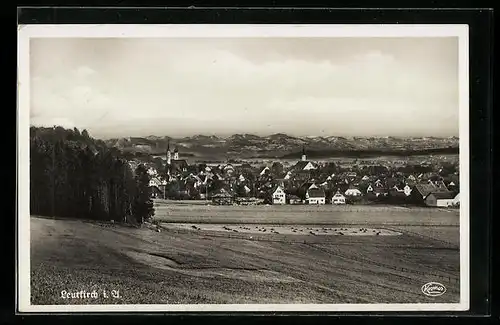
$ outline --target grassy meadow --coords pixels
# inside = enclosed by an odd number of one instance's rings
[[[59,220],[35,216],[31,216],[31,304],[153,304],[304,303],[459,303],[459,216],[456,210],[398,208],[394,207],[317,206],[214,206],[156,201],[155,205],[157,226],[129,227],[124,225],[76,220]],[[199,225],[207,224],[292,225],[370,226],[401,232],[399,236],[328,236],[230,233],[166,227],[176,223]],[[421,293],[422,284],[435,280],[445,285],[448,291],[442,296],[428,297]],[[62,290],[68,291],[95,290],[100,293],[98,299],[61,299]],[[103,298],[102,290],[118,290],[120,298]]]

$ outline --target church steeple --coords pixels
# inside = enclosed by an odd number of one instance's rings
[[[303,145],[302,152],[302,161],[306,161],[307,160],[306,151],[305,153],[305,148]]]
[[[170,149],[169,140],[167,144],[166,160],[166,164],[169,165],[171,164],[171,153]]]
[[[177,145],[174,150],[174,160],[179,160],[179,155]]]

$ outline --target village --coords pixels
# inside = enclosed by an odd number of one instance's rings
[[[459,207],[460,200],[458,162],[434,161],[430,158],[417,164],[410,164],[399,161],[391,164],[380,161],[375,165],[363,160],[349,166],[343,166],[330,162],[316,162],[308,159],[305,148],[303,148],[301,159],[288,166],[278,161],[263,163],[205,163],[189,164],[186,159],[181,159],[177,148],[171,151],[169,145],[162,163],[143,162],[136,160],[128,161],[133,170],[139,164],[144,163],[148,170],[152,198],[175,200],[204,200],[209,203],[218,205],[295,204],[323,205],[368,204],[416,205],[434,207]]]

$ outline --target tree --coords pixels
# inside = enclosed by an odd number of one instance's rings
[[[171,199],[179,199],[180,197],[180,186],[178,182],[179,181],[174,181],[167,184],[166,193],[167,193],[167,197]]]
[[[279,162],[274,162],[271,167],[271,173],[274,178],[281,178],[283,175],[284,169],[283,165]]]
[[[151,191],[149,185],[149,176],[145,167],[141,163],[136,169],[135,174],[135,178],[137,187],[132,207],[132,211],[133,215],[137,222],[142,224],[146,220],[154,215],[153,201],[151,199]]]
[[[214,179],[209,185],[209,192],[212,192],[210,193],[216,192],[223,188],[225,184],[222,180],[216,179]]]
[[[245,184],[239,184],[237,185],[236,186],[236,196],[241,197],[248,197],[248,194],[246,190],[245,189]]]
[[[153,159],[153,161],[154,167],[158,173],[162,174],[165,169],[164,165],[165,165],[162,159],[163,158],[157,157]]]
[[[117,220],[131,214],[131,206],[137,186],[128,163],[123,158],[121,153],[113,148],[107,148],[101,141],[97,141],[86,135],[79,134],[77,130],[68,130],[59,127],[53,128],[42,128],[30,127],[30,209],[32,214],[101,220]]]

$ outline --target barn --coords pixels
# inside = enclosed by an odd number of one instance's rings
[[[440,207],[448,207],[453,206],[455,201],[455,197],[454,193],[450,191],[451,192],[445,192],[431,193],[427,195],[425,199],[425,203],[427,206]]]

